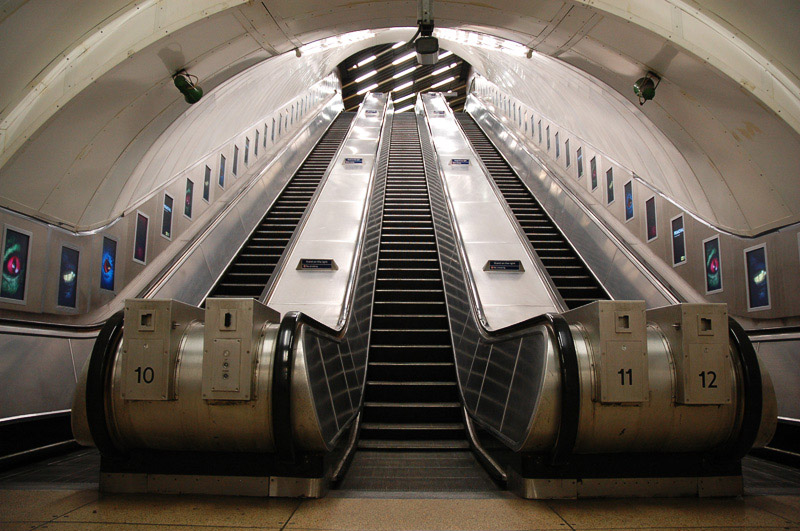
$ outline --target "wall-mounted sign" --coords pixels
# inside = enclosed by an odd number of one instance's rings
[[[470,159],[466,158],[454,158],[450,160],[450,165],[454,167],[467,168],[469,167],[470,163]]]
[[[301,270],[338,270],[338,266],[333,259],[319,259],[301,258],[296,269]]]
[[[485,271],[510,272],[525,272],[524,268],[520,260],[488,260],[483,269]]]
[[[363,165],[364,162],[362,157],[346,157],[344,160],[344,165],[349,166],[354,166]]]

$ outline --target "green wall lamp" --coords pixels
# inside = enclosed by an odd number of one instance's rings
[[[639,104],[643,106],[646,101],[654,99],[655,91],[661,80],[661,77],[649,70],[646,75],[635,82],[633,86],[634,93],[635,93],[639,100]]]
[[[173,77],[173,82],[176,87],[184,96],[186,103],[193,104],[199,101],[203,95],[203,89],[197,85],[198,79],[196,76],[188,74],[187,70],[179,70]]]

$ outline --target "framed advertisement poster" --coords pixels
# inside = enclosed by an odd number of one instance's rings
[[[711,294],[723,291],[720,245],[718,236],[714,236],[703,241],[703,246],[705,266],[705,272],[706,294]]]

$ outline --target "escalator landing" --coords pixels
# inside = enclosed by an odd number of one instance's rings
[[[431,451],[406,450],[394,451],[366,450],[362,449],[355,453],[350,468],[338,488],[339,491],[358,491],[358,495],[373,493],[454,493],[469,493],[473,495],[480,493],[498,493],[502,490],[491,478],[469,450]]]

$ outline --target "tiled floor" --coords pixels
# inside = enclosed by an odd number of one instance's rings
[[[0,530],[54,529],[63,531],[120,529],[124,530],[223,529],[345,530],[356,529],[492,529],[505,530],[528,529],[579,530],[602,529],[792,529],[800,531],[800,490],[793,474],[800,474],[764,462],[749,460],[746,473],[746,497],[730,499],[651,499],[532,501],[519,499],[506,492],[479,493],[467,491],[448,495],[433,493],[334,491],[322,500],[270,499],[198,496],[100,495],[91,479],[96,478],[96,455],[81,452],[56,459],[44,466],[23,468],[0,476]]]

